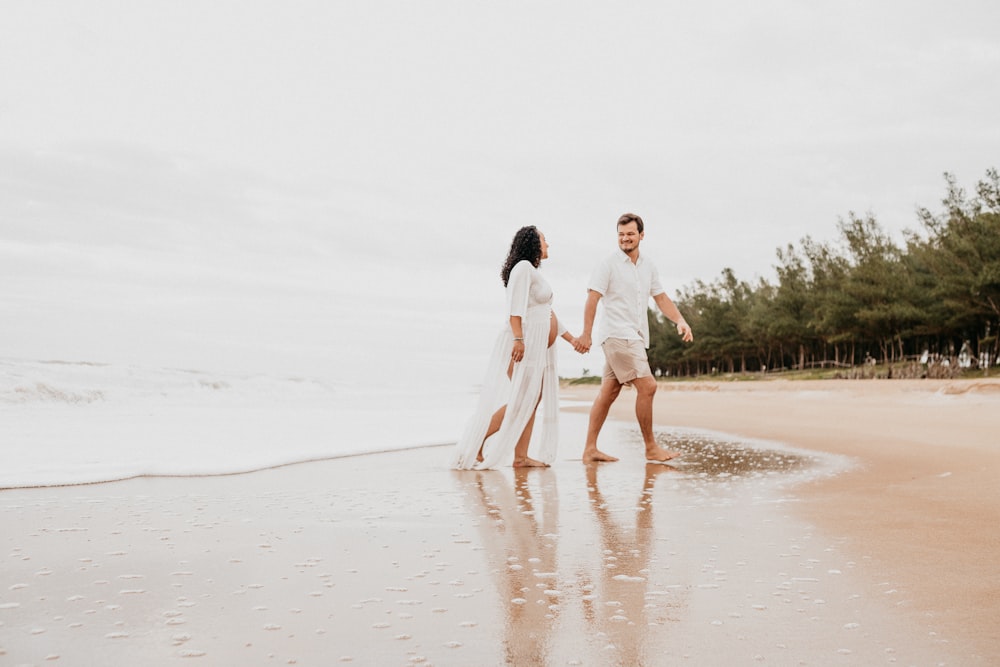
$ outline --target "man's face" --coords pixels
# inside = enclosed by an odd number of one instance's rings
[[[628,254],[639,248],[639,242],[643,239],[644,233],[639,233],[637,223],[633,221],[626,224],[618,226],[618,239],[619,247],[624,253]]]

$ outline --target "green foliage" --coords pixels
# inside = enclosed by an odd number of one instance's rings
[[[602,381],[602,377],[600,376],[585,375],[577,378],[560,378],[561,381],[567,385],[600,385]]]
[[[852,213],[838,224],[839,244],[818,243],[809,238],[777,250],[776,283],[760,279],[754,286],[739,280],[728,267],[714,282],[698,282],[681,291],[676,302],[695,332],[694,344],[682,344],[674,325],[650,310],[650,362],[656,373],[668,377],[705,374],[729,377],[756,377],[752,374],[797,368],[801,373],[835,376],[841,369],[873,359],[888,364],[921,358],[926,350],[932,358],[953,357],[967,340],[975,358],[986,352],[995,360],[1000,352],[1000,190],[998,172],[992,168],[977,185],[975,197],[969,198],[950,174],[945,174],[946,188],[942,214],[919,210],[923,233],[907,232],[905,247],[900,247],[889,238],[872,214],[860,217]]]

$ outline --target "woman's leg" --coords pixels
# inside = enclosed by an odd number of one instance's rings
[[[499,431],[506,411],[506,405],[499,408],[493,415],[484,438],[484,440],[479,449],[476,460],[480,462],[483,461],[483,445],[488,438]]]
[[[548,467],[548,464],[529,458],[527,454],[532,432],[538,405],[541,397],[536,404],[522,434],[515,446],[513,467]]]
[[[515,446],[513,467],[548,467],[549,464],[528,457],[528,449],[530,442],[534,421],[538,406],[541,400],[542,392],[540,391],[538,399],[523,432]],[[555,337],[556,326],[554,316],[550,320],[550,330],[549,343],[548,347],[552,347]]]
[[[485,440],[500,430],[506,410],[507,405],[503,405],[494,413],[492,417],[483,441],[477,454],[476,460],[480,462],[483,461],[483,447]],[[508,368],[507,374],[509,379],[511,378],[513,369],[513,361],[511,361]]]

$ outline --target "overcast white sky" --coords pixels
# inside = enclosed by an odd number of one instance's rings
[[[942,172],[951,171],[970,190],[988,167],[1000,166],[1000,3],[990,0],[807,3],[799,2],[395,2],[7,1],[0,28],[0,356],[333,373],[368,372],[360,351],[365,340],[381,350],[372,372],[401,364],[423,372],[443,357],[446,377],[479,373],[504,302],[497,272],[515,229],[537,223],[553,246],[543,269],[556,289],[557,310],[574,332],[580,328],[586,278],[594,262],[614,248],[614,220],[626,209],[643,215],[648,227],[644,247],[672,291],[731,267],[744,279],[771,275],[775,248],[803,238],[833,239],[838,217],[871,211],[893,233],[916,225],[916,206],[936,207],[944,191]],[[564,374],[601,364],[563,350]]]

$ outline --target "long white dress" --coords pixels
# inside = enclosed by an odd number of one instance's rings
[[[524,359],[515,364],[511,378],[507,374],[513,346],[513,336],[509,324],[505,324],[497,338],[492,352],[476,410],[466,426],[453,452],[450,466],[459,469],[490,469],[512,465],[514,448],[541,397],[529,454],[533,458],[549,464],[554,460],[558,441],[558,379],[555,346],[548,346],[553,295],[551,288],[540,272],[529,261],[523,260],[513,267],[507,285],[508,316],[521,316],[525,350]],[[507,407],[500,430],[483,443],[492,415],[503,405]],[[476,458],[481,445],[483,449],[483,461],[477,463]],[[558,336],[566,331],[558,324]]]

